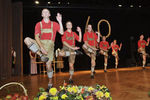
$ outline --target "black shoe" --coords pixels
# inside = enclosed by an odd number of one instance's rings
[[[145,67],[141,67],[144,69],[145,69]]]
[[[94,75],[91,75],[91,79],[94,79]]]
[[[46,62],[50,59],[49,58],[45,56],[41,56],[41,61]]]
[[[73,84],[73,80],[71,79],[69,79],[69,84]]]
[[[83,55],[83,53],[81,51],[77,50],[75,50],[77,56],[78,55]]]
[[[105,69],[104,72],[107,72]]]
[[[94,70],[93,74],[95,75],[96,73]]]

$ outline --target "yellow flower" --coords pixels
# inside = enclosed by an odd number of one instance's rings
[[[46,98],[46,96],[45,95],[41,95],[39,98],[39,100],[45,100]]]
[[[84,100],[81,94],[80,96],[80,100]]]
[[[88,89],[89,93],[90,92],[94,90],[94,88],[90,87]]]
[[[82,96],[80,99],[83,100],[84,100]]]
[[[63,90],[66,88],[64,86],[60,86],[60,89]]]
[[[62,99],[66,99],[68,96],[65,94],[64,93],[61,97]]]
[[[108,92],[106,92],[105,95],[106,98],[109,98],[110,97],[110,93]]]
[[[42,95],[47,96],[49,94],[47,92],[43,92]]]
[[[72,89],[74,93],[77,93],[78,89],[78,88],[74,86]]]
[[[69,86],[67,90],[70,92],[72,92],[72,88],[70,87]]]
[[[58,100],[58,96],[54,97],[53,96],[53,100]]]
[[[106,87],[107,86],[103,85],[99,88],[101,89],[106,88]]]
[[[96,97],[99,99],[103,97],[104,97],[104,95],[102,91],[97,91],[96,93]]]
[[[50,94],[54,96],[55,94],[56,96],[57,90],[56,88],[55,88],[51,88],[49,91]]]

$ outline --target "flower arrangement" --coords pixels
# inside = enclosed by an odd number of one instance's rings
[[[38,93],[37,97],[34,98],[34,100],[112,100],[111,94],[110,93],[108,89],[109,88],[105,88],[107,87],[103,85],[101,86],[97,84],[95,87],[81,86],[76,86],[68,85],[64,84],[66,85],[60,86],[60,90],[59,91],[55,88],[51,88],[48,92],[44,92],[46,91],[42,88],[40,88],[40,92]]]

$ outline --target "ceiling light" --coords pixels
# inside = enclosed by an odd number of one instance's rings
[[[61,2],[58,2],[59,5]]]
[[[133,5],[130,5],[131,8],[133,8]]]
[[[35,4],[39,4],[39,1],[37,0],[35,2]]]
[[[49,4],[51,4],[50,0],[48,3]]]
[[[122,7],[123,6],[119,4],[118,7]]]

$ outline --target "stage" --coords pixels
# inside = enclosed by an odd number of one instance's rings
[[[142,67],[130,67],[132,68],[127,68],[109,69],[105,74],[103,70],[96,70],[95,78],[93,79],[90,78],[90,71],[78,71],[74,73],[74,78],[73,76],[74,84],[75,85],[81,85],[92,86],[96,84],[105,85],[108,87],[111,92],[111,93],[113,100],[150,100],[150,97],[148,97],[148,93],[150,90],[150,67],[146,67],[146,69],[142,69]],[[47,75],[41,74],[43,75],[31,75],[19,77],[12,77],[11,79],[5,80],[0,82],[0,85],[10,82],[15,81],[23,83],[25,87],[28,91],[28,94],[30,98],[30,100],[33,100],[33,97],[36,96],[39,87],[47,88],[48,79]],[[55,73],[53,79],[54,85],[58,90],[60,85],[63,85],[64,79],[67,83],[68,82],[69,74],[68,72],[65,72],[61,73]]]

